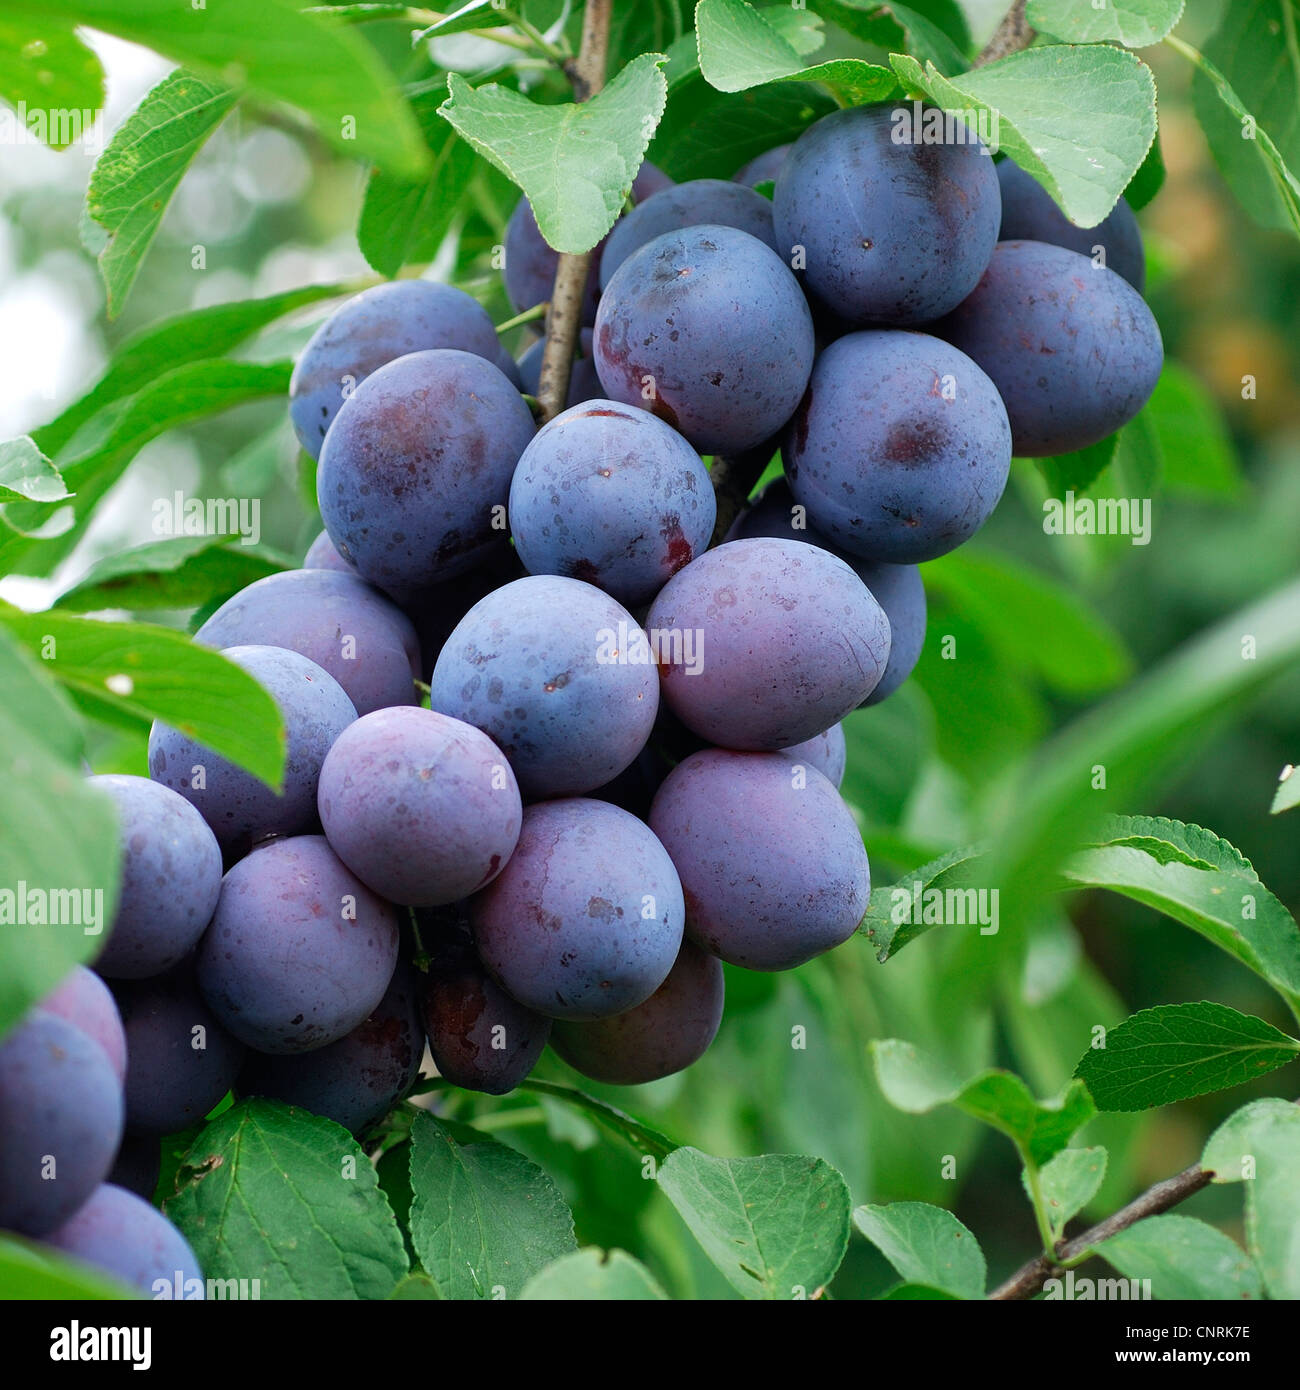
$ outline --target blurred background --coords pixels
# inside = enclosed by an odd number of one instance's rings
[[[861,819],[878,884],[979,833],[967,816],[971,794],[1089,704],[1212,623],[1296,574],[1300,554],[1299,246],[1292,234],[1255,225],[1223,183],[1193,114],[1189,65],[1160,46],[1142,53],[1157,73],[1165,186],[1140,216],[1148,247],[1148,292],[1171,357],[1206,391],[1185,422],[1187,448],[1212,463],[1213,485],[1191,484],[1165,437],[1166,488],[1155,487],[1121,455],[1099,487],[1155,498],[1153,543],[1043,535],[1041,482],[1033,465],[1021,462],[998,513],[971,550],[1044,576],[1077,605],[1087,642],[1046,666],[1040,652],[1074,636],[1028,622],[1011,629],[964,605],[938,563],[933,569],[931,639],[959,633],[965,659],[946,663],[928,649],[914,681],[884,705],[851,717],[847,795]],[[901,1037],[933,1050],[963,1072],[994,1061],[1018,1069],[1042,1095],[1060,1088],[1087,1044],[1090,1029],[1148,1005],[1212,998],[1285,1027],[1282,1005],[1263,983],[1191,932],[1115,895],[1080,894],[1014,941],[938,929],[883,967],[857,942],[787,978],[733,975],[720,1041],[689,1074],[611,1097],[710,1153],[800,1152],[823,1155],[847,1175],[855,1201],[929,1200],[953,1207],[982,1240],[995,1280],[1033,1252],[1035,1233],[1010,1145],[949,1111],[916,1118],[890,1109],[878,1095],[865,1050],[869,1038]],[[99,276],[76,233],[95,148],[7,145],[0,152],[0,424],[6,437],[37,426],[85,391],[126,336],[175,312],[325,281],[372,278],[354,237],[365,172],[329,151],[293,116],[240,108],[209,143],[180,187],[122,318],[108,324]],[[261,497],[263,542],[297,560],[318,529],[312,488],[279,404],[254,404],[151,442],[116,486],[86,538],[51,579],[0,579],[0,598],[42,609],[101,557],[153,539],[151,502],[173,494]],[[1281,766],[1300,759],[1300,676],[1290,677],[1194,755],[1149,803],[1127,809],[1206,825],[1234,843],[1293,911],[1300,906],[1300,818],[1267,814]],[[640,1253],[680,1295],[726,1293],[628,1152],[548,1101],[465,1099],[461,1111],[519,1109],[501,1136],[532,1153],[557,1178],[578,1215],[580,1240]],[[1300,1092],[1291,1069],[1248,1087],[1145,1117],[1101,1117],[1081,1139],[1111,1148],[1111,1170],[1093,1211],[1111,1210],[1140,1188],[1195,1161],[1210,1127],[1254,1094]],[[499,323],[510,313],[484,252],[500,240],[515,194],[492,174],[429,271],[477,293]],[[109,76],[109,131],[170,67],[148,51],[96,37]],[[835,1292],[860,1297],[894,1281],[866,1243],[856,1239]],[[250,351],[262,361],[292,355],[324,311],[317,308],[263,336]],[[102,733],[95,770],[144,772],[143,738]],[[1183,1208],[1237,1233],[1240,1191],[1211,1187]],[[491,59],[481,40],[458,39],[436,54],[441,64],[475,70]],[[1213,31],[1223,5],[1203,0],[1178,30],[1198,46]],[[371,26],[398,63],[409,27]],[[986,33],[1005,5],[979,3]],[[187,613],[139,615],[184,626]],[[549,1057],[541,1075],[564,1073]]]

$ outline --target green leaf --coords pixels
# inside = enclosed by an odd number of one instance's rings
[[[581,253],[593,248],[617,220],[666,103],[664,54],[645,54],[626,66],[606,88],[586,102],[541,106],[494,82],[475,89],[455,73],[448,75],[450,97],[439,110],[463,139],[519,185],[529,200],[545,240],[560,252]]]
[[[1038,1175],[1039,1186],[1050,1228],[1054,1238],[1059,1239],[1069,1221],[1092,1200],[1105,1178],[1108,1158],[1105,1147],[1064,1148],[1044,1165]],[[1027,1173],[1022,1173],[1022,1184],[1032,1200]]]
[[[1172,495],[1209,498],[1241,496],[1243,486],[1238,460],[1222,414],[1208,390],[1191,372],[1174,361],[1166,360],[1163,372],[1141,416],[1154,432],[1162,460],[1161,474],[1165,490]]]
[[[897,90],[897,82],[891,70],[854,58],[837,59],[807,67],[793,45],[746,0],[699,0],[696,10],[696,30],[700,69],[708,83],[721,91],[735,92],[777,81],[822,81],[841,91],[857,105],[881,99]]]
[[[1215,1183],[1245,1181],[1247,1242],[1272,1300],[1300,1300],[1300,1263],[1295,1254],[1300,1248],[1300,1106],[1274,1098],[1251,1103],[1233,1114],[1212,1135],[1202,1155],[1202,1166],[1213,1171]]]
[[[1296,766],[1288,764],[1281,774],[1271,807],[1271,814],[1278,814],[1300,805],[1300,776],[1296,776]]]
[[[1144,208],[1154,199],[1164,184],[1166,171],[1162,156],[1160,138],[1158,132],[1150,150],[1124,192],[1125,199],[1134,211]]]
[[[823,1160],[789,1154],[736,1159],[716,1158],[692,1148],[680,1148],[661,1164],[657,1182],[708,1256],[734,1288],[748,1299],[817,1298],[838,1269],[846,1250],[850,1227],[851,1199],[843,1176]]]
[[[523,1300],[546,1301],[620,1301],[665,1300],[667,1295],[645,1266],[624,1251],[616,1249],[606,1252],[589,1247],[559,1258],[543,1268],[529,1280],[520,1296]]]
[[[190,1149],[180,1173],[178,1194],[166,1203],[166,1213],[190,1242],[207,1279],[258,1280],[262,1299],[385,1299],[409,1268],[401,1234],[369,1159],[344,1128],[330,1121],[273,1101],[242,1101],[207,1124]]]
[[[136,1291],[111,1279],[101,1271],[66,1257],[46,1246],[28,1242],[8,1233],[0,1233],[0,1301],[132,1300],[141,1297]]]
[[[1078,0],[1029,0],[1026,13],[1029,24],[1040,33],[1067,43],[1098,43],[1114,40],[1130,48],[1142,48],[1158,42],[1176,26],[1182,16],[1185,0],[1108,0],[1100,7]]]
[[[882,963],[940,921],[926,920],[926,895],[935,891],[961,890],[977,885],[980,876],[978,870],[984,851],[976,847],[964,847],[952,851],[914,870],[893,884],[873,888],[867,911],[858,929],[877,947],[877,959]],[[918,884],[921,895],[921,912],[916,910]],[[942,915],[944,922],[950,919],[946,910]]]
[[[1078,496],[1084,494],[1092,484],[1113,462],[1120,437],[1117,433],[1081,450],[1035,461],[1047,484],[1050,497],[1064,501],[1068,491]]]
[[[62,149],[88,136],[105,103],[105,78],[98,56],[74,34],[71,27],[39,19],[0,15],[0,96],[14,108],[23,107],[26,119],[15,124],[53,148]],[[0,116],[0,130],[9,118]]]
[[[642,1121],[605,1101],[591,1096],[572,1087],[532,1077],[519,1084],[520,1088],[563,1101],[567,1104],[592,1116],[609,1130],[625,1140],[640,1152],[658,1158],[665,1157],[678,1147],[677,1143]]]
[[[853,1211],[853,1220],[859,1231],[879,1249],[906,1284],[925,1286],[962,1299],[979,1299],[984,1297],[987,1274],[985,1258],[976,1239],[969,1229],[946,1209],[920,1202],[896,1202],[881,1206],[860,1206]]]
[[[272,787],[279,787],[286,753],[283,720],[273,699],[253,677],[218,652],[211,651],[172,629],[136,624],[96,621],[53,612],[29,614],[0,604],[0,625],[45,663],[45,669],[64,686],[75,702],[92,717],[132,729],[155,719],[182,730],[215,753],[230,759]]]
[[[1160,1300],[1259,1300],[1264,1294],[1261,1276],[1249,1257],[1227,1235],[1203,1221],[1174,1213],[1145,1218],[1094,1247],[1096,1252],[1127,1278],[1149,1283],[1150,1297]]]
[[[1104,1111],[1126,1111],[1147,1109],[1244,1084],[1295,1059],[1300,1052],[1300,1043],[1262,1020],[1218,1003],[1204,1002],[1153,1007],[1138,1012],[1104,1035],[1104,1045],[1091,1048],[1080,1061],[1074,1073],[1086,1082],[1098,1108]]]
[[[205,143],[235,105],[238,95],[224,84],[207,80],[183,69],[171,73],[152,89],[118,129],[97,161],[87,189],[86,214],[107,236],[94,248],[108,297],[108,317],[115,318],[122,308],[176,188]]]
[[[136,610],[181,609],[217,604],[258,579],[291,567],[290,562],[258,544],[245,544],[235,536],[194,535],[165,539],[108,555],[94,565],[81,580],[58,597],[55,606],[65,612],[93,612],[113,608]]]
[[[1242,874],[1255,882],[1259,881],[1253,866],[1230,842],[1201,826],[1161,817],[1115,815],[1104,818],[1092,843],[1097,846],[1120,846],[1140,849],[1162,864],[1175,862],[1206,870],[1221,869]]]
[[[432,261],[457,216],[478,164],[474,152],[437,113],[447,90],[441,77],[410,94],[410,101],[431,154],[431,167],[425,177],[412,181],[373,167],[369,173],[357,230],[358,244],[369,265],[383,275],[394,278],[405,265]]]
[[[0,500],[16,499],[41,504],[50,504],[67,498],[71,495],[58,471],[29,436],[22,436],[0,442]]]
[[[412,42],[417,43],[429,38],[440,37],[473,30],[507,26],[512,23],[511,16],[504,12],[504,6],[491,0],[470,0],[449,14],[412,35]]]
[[[200,10],[168,0],[6,0],[8,12],[97,29],[140,44],[224,84],[297,107],[311,117],[322,135],[343,154],[369,158],[415,177],[424,165],[424,153],[411,116],[380,57],[362,36],[323,17],[303,12],[295,0],[221,0]]]
[[[897,1108],[910,1113],[924,1113],[948,1103],[1008,1136],[1026,1160],[1042,1166],[1068,1144],[1073,1134],[1097,1112],[1082,1082],[1072,1081],[1059,1096],[1038,1102],[1020,1077],[1002,1070],[987,1070],[961,1083],[947,1069],[905,1041],[889,1039],[872,1041],[871,1049],[877,1080],[886,1099]]]
[[[1022,51],[950,80],[929,63],[924,69],[913,57],[890,55],[900,79],[976,129],[984,123],[993,143],[1043,184],[1072,221],[1083,227],[1095,226],[1107,216],[1148,152],[1156,133],[1155,86],[1151,70],[1131,53],[1104,45],[1040,47]]]
[[[964,54],[970,45],[970,37],[962,11],[954,0],[914,0],[914,4],[879,3],[875,0],[818,0],[818,9],[825,18],[856,37],[891,52],[907,52],[924,62],[932,62],[941,73],[951,76],[970,67]]]
[[[507,1297],[519,1298],[529,1280],[553,1260],[576,1249],[572,1216],[548,1175],[520,1152],[469,1130],[438,1121],[422,1112],[412,1124],[411,1181],[414,1197],[410,1221],[411,1239],[421,1263],[450,1299],[491,1299],[503,1290]]]
[[[877,1297],[881,1301],[959,1301],[955,1295],[928,1286],[909,1283],[899,1283]]]

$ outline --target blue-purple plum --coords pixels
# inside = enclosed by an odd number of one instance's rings
[[[594,1019],[620,1013],[643,1002],[663,983],[677,956],[682,938],[684,910],[681,887],[667,852],[643,822],[610,803],[575,797],[526,807],[519,845],[502,874],[471,902],[473,938],[482,962],[509,995],[527,1007],[553,1018]]]
[[[217,1019],[197,990],[192,963],[188,962],[165,977],[119,986],[118,998],[126,1029],[128,1066],[125,1089],[127,1131],[162,1136],[177,1133],[201,1121],[231,1089],[247,1050]]]
[[[717,749],[696,753],[676,767],[659,790],[651,810],[650,825],[667,850],[681,879],[687,910],[687,933],[697,944],[734,966],[766,971],[790,969],[847,941],[860,923],[871,895],[867,855],[854,818],[832,784],[811,766],[799,766],[779,754],[736,753]]]
[[[54,991],[41,1000],[37,1007],[42,1011],[62,1018],[76,1027],[100,1047],[108,1059],[119,1082],[123,1082],[126,1070],[127,1046],[122,1019],[112,993],[98,974],[78,964]]]
[[[347,400],[330,429],[316,477],[321,517],[340,554],[355,564],[360,576],[400,598],[460,574],[486,559],[503,540],[496,509],[504,507],[515,465],[535,430],[532,414],[519,392],[495,365],[473,354],[446,350],[411,354],[376,370]]]
[[[647,199],[618,221],[607,237],[600,263],[600,285],[604,290],[616,271],[632,254],[660,235],[703,224],[732,227],[748,233],[775,250],[771,202],[750,188],[732,180],[698,179],[668,187]]]
[[[195,640],[214,648],[254,645],[278,646],[295,651],[315,662],[339,682],[360,715],[379,708],[417,703],[414,681],[421,675],[420,643],[411,622],[392,601],[356,576],[323,569],[304,569],[273,574],[255,582],[227,600],[198,630]]]
[[[530,573],[568,576],[593,584],[627,605],[646,603],[678,571],[708,547],[716,516],[716,498],[702,459],[679,433],[643,410],[615,402],[590,401],[570,408],[542,427],[522,455],[510,488],[509,516],[516,549]]]
[[[410,1087],[419,1070],[425,1040],[420,1015],[416,978],[410,967],[400,962],[382,999],[365,1020],[339,1040],[312,1052],[294,1056],[250,1055],[237,1081],[240,1096],[259,1096],[277,1100],[327,1118],[358,1134],[389,1112]]]
[[[707,553],[671,579],[652,604],[645,625],[657,647],[664,702],[687,728],[710,743],[735,749],[774,750],[796,745],[830,728],[869,697],[886,669],[890,650],[889,624],[877,601],[849,566],[829,552],[801,541],[756,538],[729,542]]]
[[[574,357],[566,400],[567,407],[603,397],[603,392],[592,355],[592,330],[583,328],[580,337],[581,355]],[[522,383],[521,389],[535,398],[538,394],[542,364],[546,341],[544,336],[529,347],[520,359],[518,365]]]
[[[594,344],[597,372],[608,397],[651,411],[681,433],[702,454],[733,454],[755,447],[779,431],[794,412],[807,385],[815,353],[813,322],[805,297],[788,266],[764,242],[738,229],[705,224],[658,236],[624,261],[607,285],[597,317]]]
[[[721,961],[684,939],[676,962],[659,988],[643,1003],[618,1015],[590,1022],[556,1022],[549,1041],[557,1054],[582,1075],[609,1085],[641,1085],[680,1072],[704,1055],[717,1033],[723,1015],[725,987]]]
[[[356,575],[355,567],[341,556],[327,533],[323,530],[311,544],[303,560],[302,569],[322,569]]]
[[[515,776],[501,750],[479,728],[423,708],[396,708],[367,715],[346,729],[328,753],[319,779],[318,806],[325,837],[344,864],[382,898],[405,905],[440,905],[459,901],[489,883],[502,869],[518,841],[523,806]]]
[[[431,684],[431,708],[481,729],[508,756],[525,799],[582,793],[608,782],[630,764],[648,740],[658,707],[659,682],[647,641],[630,613],[604,592],[579,580],[553,576],[532,576],[501,587],[475,605],[452,633],[438,659]]]
[[[135,1193],[110,1183],[102,1183],[76,1212],[45,1238],[45,1244],[101,1270],[146,1295],[200,1300],[204,1294],[201,1268],[188,1242],[163,1214]]]
[[[814,768],[829,780],[834,787],[840,788],[847,765],[847,748],[843,724],[836,724],[829,729],[804,742],[778,751],[780,755],[797,764],[805,764]]]
[[[0,1040],[0,1228],[31,1237],[44,1237],[74,1213],[106,1177],[114,1161],[123,1132],[122,1087],[104,1050],[70,1021],[36,1009]]]
[[[256,1051],[278,1055],[303,1053],[333,1043],[353,1030],[375,1009],[388,987],[397,962],[399,933],[396,909],[365,886],[336,856],[323,836],[302,836],[268,842],[237,863],[226,875],[214,920],[199,946],[196,976],[202,996],[229,1031]]]
[[[869,560],[905,565],[935,559],[968,540],[988,519],[1001,497],[1011,467],[1012,433],[999,391],[979,364],[938,337],[900,330],[868,330],[840,338],[820,355],[806,396],[788,430],[783,453],[786,477],[795,500],[806,508],[809,522],[840,547]]]
[[[122,878],[116,915],[106,943],[95,963],[96,971],[110,978],[147,978],[172,968],[192,950],[211,918],[220,890],[223,857],[216,836],[196,807],[180,793],[157,780],[129,775],[105,774],[87,780],[113,800],[118,819],[122,858]]]
[[[316,797],[321,767],[333,742],[358,715],[339,683],[313,661],[284,647],[246,646],[226,649],[224,655],[254,678],[272,695],[285,723],[287,747],[282,790],[277,793],[246,770],[210,751],[191,735],[155,721],[149,738],[149,763],[152,779],[178,792],[200,812],[227,854],[238,854],[269,836],[298,834],[317,825]]]
[[[843,109],[821,118],[798,139],[777,176],[774,194],[774,222],[782,256],[801,256],[805,286],[821,304],[857,324],[919,325],[949,312],[975,288],[997,241],[1001,210],[997,173],[986,148],[956,119],[950,123],[955,139],[899,139],[914,123],[915,107],[895,103]]]
[[[1158,324],[1138,292],[1112,269],[1097,266],[1074,251],[1034,241],[1000,242],[976,289],[935,330],[987,371],[1005,404],[1016,456],[1045,457],[1083,449],[1108,437],[1137,415],[1154,390],[1163,366],[1163,348]]]
[[[793,146],[790,142],[776,147],[762,153],[746,163],[732,176],[735,182],[751,187],[767,182],[775,182]]]
[[[290,417],[301,445],[313,458],[319,457],[324,439],[344,400],[367,376],[390,361],[413,352],[436,349],[458,349],[496,361],[500,345],[492,321],[481,305],[461,289],[425,280],[400,280],[375,286],[345,301],[316,331],[301,354],[290,382]]]
[[[1103,263],[1126,280],[1141,294],[1145,280],[1145,254],[1137,220],[1128,202],[1121,196],[1115,207],[1101,223],[1089,228],[1081,227],[1070,221],[1051,196],[1039,182],[1008,158],[996,165],[1001,190],[1002,218],[998,241],[1029,240],[1061,246],[1092,259],[1100,246],[1103,254]]]
[[[422,679],[428,683],[441,650],[454,629],[474,605],[493,591],[527,574],[513,546],[503,545],[486,563],[463,575],[423,590],[406,602],[404,610],[418,635],[422,661]]]

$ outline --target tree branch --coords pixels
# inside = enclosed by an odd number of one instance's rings
[[[559,257],[546,325],[546,344],[539,378],[538,395],[544,421],[551,420],[564,409],[581,323],[583,302],[591,260],[591,252],[575,255],[564,253]],[[602,89],[605,79],[612,0],[586,0],[579,54],[564,65],[577,101],[585,101]]]
[[[1028,47],[1036,36],[1036,32],[1029,24],[1026,17],[1026,0],[1015,0],[989,41],[974,62],[974,67],[980,67]]]

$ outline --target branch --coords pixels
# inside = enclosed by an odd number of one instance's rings
[[[537,393],[544,421],[549,421],[564,409],[581,324],[583,300],[591,261],[591,252],[576,255],[560,254],[546,326],[546,340]],[[606,67],[612,0],[586,0],[579,54],[564,65],[577,101],[585,101],[603,88]]]
[[[974,62],[974,67],[980,67],[1028,47],[1036,36],[1036,32],[1029,24],[1025,16],[1026,0],[1015,0],[989,41]]]

